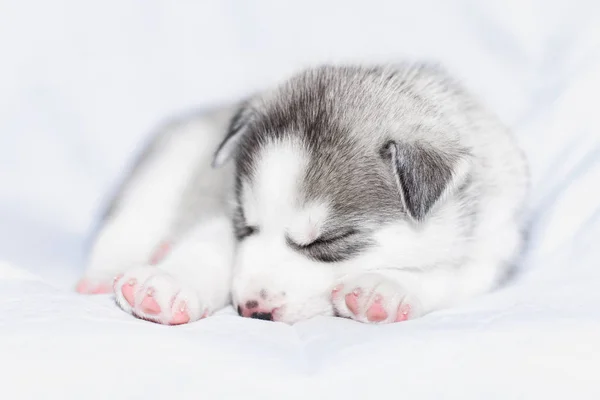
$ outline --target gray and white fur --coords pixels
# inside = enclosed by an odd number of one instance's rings
[[[92,248],[88,270],[77,288],[81,292],[100,292],[113,281],[118,305],[138,317],[165,324],[176,324],[198,320],[231,303],[241,315],[292,323],[318,315],[337,315],[371,323],[398,322],[451,306],[493,289],[510,270],[522,246],[522,214],[528,187],[528,174],[524,157],[506,127],[459,84],[438,67],[420,64],[404,64],[389,66],[324,66],[303,71],[278,86],[249,98],[240,105],[182,119],[158,133],[118,192]]]

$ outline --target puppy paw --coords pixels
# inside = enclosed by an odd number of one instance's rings
[[[177,325],[192,322],[207,316],[211,310],[203,304],[194,290],[183,282],[165,271],[155,267],[146,266],[136,268],[116,277],[114,281],[114,289],[116,302],[123,310],[139,318],[166,325]]]
[[[123,275],[124,272],[132,268],[132,265],[140,265],[147,262],[151,265],[158,264],[169,252],[171,248],[171,243],[167,241],[161,241],[150,254],[147,261],[133,261],[135,257],[117,253],[113,256],[104,254],[102,257],[93,257],[84,277],[80,279],[75,288],[76,291],[82,294],[104,294],[113,292],[113,282],[115,277]],[[144,257],[136,257],[139,259],[144,260]]]
[[[349,318],[366,323],[384,323],[399,322],[421,316],[420,303],[400,284],[384,276],[374,273],[366,273],[346,278],[332,290],[332,301],[335,312],[338,316]]]

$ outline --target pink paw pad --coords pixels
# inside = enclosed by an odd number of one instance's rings
[[[360,289],[354,289],[353,291],[345,296],[345,301],[346,305],[351,312],[356,315],[359,311],[358,298],[359,297],[361,293]]]
[[[122,294],[125,299],[129,304],[129,305],[133,307],[135,303],[135,289],[137,282],[135,279],[131,279],[122,286],[121,290]]]
[[[396,317],[395,322],[400,322],[408,320],[410,311],[411,311],[411,306],[407,304],[401,304],[399,308],[398,307],[398,312]]]
[[[187,323],[191,320],[190,319],[186,302],[182,301],[179,306],[177,311],[174,312],[172,318],[169,322],[170,325],[178,325]]]
[[[161,308],[153,297],[154,292],[153,289],[149,289],[146,295],[140,304],[140,308],[144,313],[153,315],[157,315],[161,313]]]
[[[388,314],[383,307],[381,303],[383,298],[379,295],[376,295],[373,303],[366,312],[366,316],[369,321],[374,322],[380,322],[388,318]]]

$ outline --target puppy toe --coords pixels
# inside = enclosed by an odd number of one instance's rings
[[[373,303],[369,307],[366,312],[366,316],[369,322],[380,322],[386,320],[388,317],[388,313],[382,304],[383,299],[381,295],[377,294],[374,298]]]

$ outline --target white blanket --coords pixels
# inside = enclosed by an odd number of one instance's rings
[[[600,131],[600,3],[593,1],[474,1],[338,2],[311,1],[133,2],[118,0],[95,2],[38,0],[0,3],[0,261],[0,323],[0,398],[123,399],[145,398],[236,399],[378,398],[431,399],[600,398]],[[138,320],[118,310],[110,296],[80,296],[71,289],[82,269],[85,243],[103,203],[124,167],[158,121],[182,109],[225,102],[275,82],[302,66],[325,61],[388,61],[406,57],[439,60],[460,77],[513,128],[531,163],[532,187],[530,207],[531,235],[520,273],[508,287],[453,309],[436,312],[416,320],[384,326],[369,326],[343,319],[317,318],[292,325],[240,318],[230,309],[188,326],[166,327]]]

